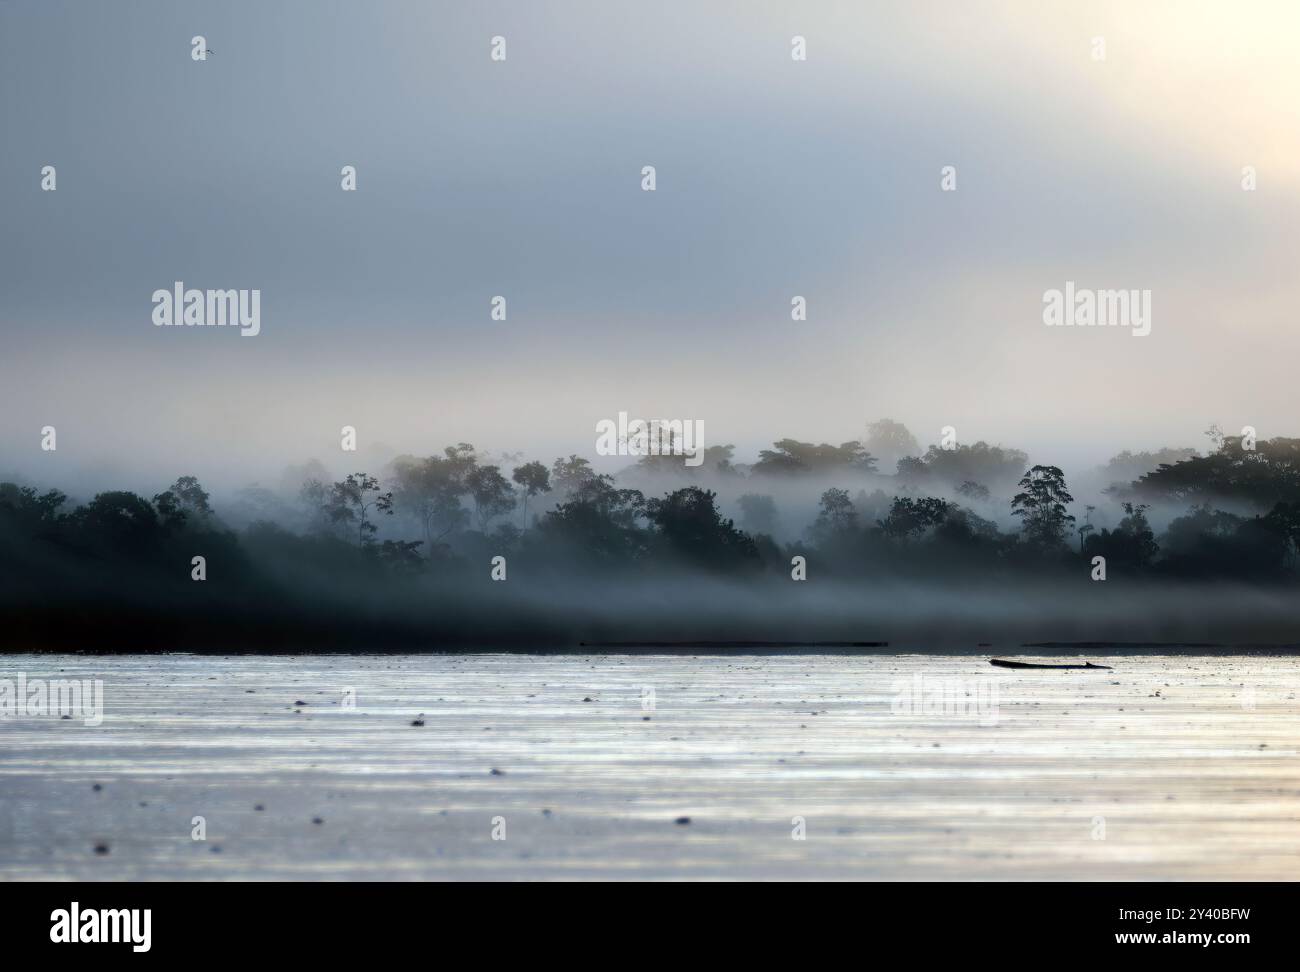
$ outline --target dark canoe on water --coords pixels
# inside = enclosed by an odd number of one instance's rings
[[[998,659],[991,659],[990,664],[1001,667],[1020,669],[1098,669],[1111,670],[1111,666],[1096,665],[1089,662],[1082,664],[1045,664],[1013,661]]]

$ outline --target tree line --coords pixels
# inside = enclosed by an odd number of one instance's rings
[[[921,451],[902,426],[887,421],[875,438],[897,448],[895,473],[882,475],[866,443],[820,444],[783,438],[748,467],[734,462],[732,446],[712,446],[703,465],[692,471],[676,456],[645,456],[623,477],[597,473],[583,456],[516,462],[507,470],[463,442],[428,457],[399,456],[380,475],[359,471],[334,482],[311,475],[283,507],[294,509],[296,529],[270,507],[237,532],[225,526],[198,480],[186,475],[151,499],[126,491],[104,491],[75,507],[59,492],[0,482],[0,539],[11,554],[54,569],[73,561],[80,571],[113,562],[171,565],[187,550],[215,549],[245,573],[262,557],[353,571],[421,575],[477,569],[493,556],[566,572],[603,574],[688,568],[747,576],[787,573],[792,556],[803,556],[827,574],[848,577],[889,571],[922,578],[971,571],[1082,570],[1104,557],[1109,577],[1234,578],[1259,582],[1294,578],[1300,541],[1300,439],[1262,440],[1248,449],[1241,440],[1221,436],[1208,455],[1169,449],[1155,467],[1106,491],[1120,516],[1113,526],[1097,526],[1097,505],[1077,506],[1060,467],[1029,463],[1023,452],[982,443]],[[762,485],[838,478],[844,483],[821,490],[814,517],[799,536],[777,541],[778,503]],[[703,479],[658,492],[631,486],[665,474]],[[1158,534],[1150,519],[1156,507],[1178,511]],[[1125,452],[1111,464],[1130,469],[1144,461]],[[737,495],[723,503],[718,489]]]

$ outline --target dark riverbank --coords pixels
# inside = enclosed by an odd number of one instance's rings
[[[1300,604],[1288,588],[1171,584],[1095,583],[1049,579],[1034,585],[929,585],[756,581],[743,586],[703,575],[667,581],[551,583],[520,580],[441,585],[418,581],[397,582],[380,591],[327,584],[318,591],[244,591],[213,583],[145,589],[132,585],[88,599],[58,590],[0,592],[0,652],[58,652],[335,653],[495,651],[728,653],[732,651],[890,653],[921,651],[985,654],[1189,653],[1291,652],[1300,644]]]

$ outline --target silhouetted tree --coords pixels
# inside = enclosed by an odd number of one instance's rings
[[[658,455],[641,455],[634,468],[639,472],[661,474],[695,476],[705,473],[720,475],[732,475],[738,473],[732,464],[734,445],[720,445],[704,447],[698,465],[685,465],[685,454],[678,445],[682,441],[675,431],[652,428],[650,434],[652,442],[658,437]]]
[[[1073,502],[1073,498],[1067,491],[1063,472],[1056,466],[1034,465],[1019,482],[1020,491],[1012,500],[1012,515],[1022,518],[1025,539],[1032,545],[1045,550],[1064,546],[1067,526],[1076,519],[1066,512],[1066,504]]]
[[[313,478],[304,482],[300,488],[298,498],[301,505],[305,508],[310,530],[317,533],[328,533],[337,525],[330,512],[330,489],[323,481]]]
[[[838,488],[829,488],[820,495],[818,515],[807,531],[807,536],[812,543],[825,550],[834,549],[841,551],[850,545],[858,531],[858,512],[846,490]]]
[[[913,487],[944,486],[955,489],[961,484],[968,481],[985,485],[991,489],[1001,490],[1014,484],[1025,470],[1028,458],[1023,451],[995,446],[980,441],[970,445],[958,445],[950,450],[931,445],[922,458],[906,457],[899,461],[897,475],[900,482]]]
[[[1159,565],[1162,572],[1175,577],[1258,579],[1279,576],[1287,560],[1289,544],[1284,534],[1277,530],[1277,520],[1270,524],[1265,516],[1249,519],[1201,504],[1172,522],[1162,538],[1163,559]]]
[[[0,524],[5,530],[30,537],[40,534],[49,535],[57,525],[60,517],[59,510],[67,502],[67,496],[60,491],[52,489],[40,494],[33,487],[22,487],[10,482],[0,483]]]
[[[1160,540],[1164,555],[1162,567],[1166,572],[1178,576],[1228,576],[1237,555],[1237,533],[1243,521],[1241,517],[1227,512],[1212,509],[1208,504],[1200,504],[1171,522]]]
[[[1106,557],[1108,566],[1116,565],[1139,569],[1151,566],[1159,549],[1145,514],[1149,507],[1125,502],[1123,506],[1126,514],[1114,530],[1103,529],[1087,538],[1083,545],[1084,556],[1088,558],[1099,555]]]
[[[933,533],[934,540],[943,547],[962,550],[967,553],[988,551],[995,554],[1002,543],[1002,537],[994,521],[979,516],[967,508],[949,504],[942,521],[935,526]]]
[[[464,443],[444,449],[443,455],[424,458],[400,456],[391,463],[395,482],[394,499],[397,508],[413,515],[421,522],[429,557],[433,557],[436,546],[453,531],[463,528],[469,522],[469,514],[462,504],[462,497],[468,494],[467,476],[477,466],[473,447]]]
[[[1284,538],[1288,545],[1288,554],[1293,566],[1300,551],[1300,501],[1289,503],[1277,503],[1271,511],[1263,519],[1266,528]]]
[[[867,424],[867,434],[862,444],[865,449],[888,467],[905,457],[915,457],[921,454],[920,446],[915,436],[902,424],[887,417]]]
[[[209,494],[203,490],[196,477],[183,475],[168,490],[154,497],[153,502],[167,528],[176,528],[192,517],[202,519],[212,516],[212,510],[209,504]]]
[[[869,495],[864,489],[860,489],[854,499],[854,505],[862,521],[876,524],[887,515],[893,499],[880,488],[876,488]]]
[[[846,533],[856,529],[858,514],[847,491],[839,488],[830,488],[823,492],[820,498],[818,515],[814,525],[820,532],[833,533]]]
[[[1139,566],[1147,566],[1154,560],[1159,550],[1152,528],[1145,514],[1150,507],[1145,504],[1134,504],[1126,501],[1122,505],[1126,515],[1119,523],[1117,530],[1131,539],[1135,563]]]
[[[699,471],[711,472],[717,475],[737,475],[738,472],[733,464],[735,445],[728,444],[705,447]]]
[[[1117,490],[1115,495],[1165,502],[1204,502],[1226,499],[1242,501],[1261,509],[1271,508],[1275,503],[1300,501],[1300,439],[1280,438],[1258,441],[1253,449],[1244,449],[1241,437],[1222,437],[1217,451],[1170,465],[1164,465],[1142,477],[1125,489]]]
[[[718,568],[747,564],[756,567],[759,561],[757,550],[751,538],[735,527],[732,520],[723,518],[717,509],[715,491],[690,486],[647,501],[645,511],[646,518],[655,526],[659,536],[673,553],[694,564]]]
[[[110,491],[96,494],[90,502],[76,508],[70,516],[81,541],[125,555],[141,555],[155,548],[165,533],[165,528],[155,508],[144,498],[128,491]]]
[[[951,505],[942,499],[932,497],[894,497],[888,516],[877,522],[880,528],[886,536],[897,539],[911,539],[944,522]]]
[[[1105,466],[1099,470],[1105,482],[1114,487],[1124,488],[1135,480],[1164,466],[1186,461],[1197,456],[1197,451],[1192,448],[1167,448],[1154,451],[1133,452],[1125,450],[1112,457]]]
[[[644,513],[645,499],[639,490],[615,488],[612,477],[605,475],[594,475],[575,485],[569,500],[548,512],[539,524],[539,531],[546,540],[557,546],[563,546],[580,553],[586,563],[596,569],[629,564],[639,559],[645,551],[646,541],[645,531],[639,529],[637,521]]]
[[[421,541],[404,541],[384,540],[380,544],[370,547],[381,565],[394,573],[410,575],[418,573],[425,568],[425,560],[419,552]]]
[[[1096,528],[1091,522],[1091,517],[1097,508],[1093,505],[1087,505],[1085,508],[1085,521],[1077,529],[1080,545],[1080,554],[1084,553],[1086,540],[1088,535],[1095,532]]]
[[[192,476],[182,476],[171,486],[169,491],[173,493],[186,511],[197,516],[211,516],[213,511],[209,503],[209,495],[201,486],[196,477]]]
[[[552,480],[555,491],[564,499],[569,499],[579,487],[595,478],[596,474],[587,459],[571,454],[568,459],[557,458],[552,467]]]
[[[393,492],[381,493],[378,479],[363,472],[347,475],[344,481],[334,483],[331,487],[325,509],[331,520],[339,524],[356,522],[358,546],[363,547],[372,542],[377,528],[369,519],[369,511],[373,508],[377,512],[392,516]]]
[[[153,497],[153,503],[165,527],[170,530],[177,529],[185,523],[187,516],[175,494],[170,491],[166,491]]]
[[[502,475],[498,466],[494,465],[476,467],[466,475],[466,484],[473,502],[480,531],[485,533],[492,520],[513,510],[515,504],[514,491],[509,481]]]
[[[549,492],[551,488],[549,471],[543,463],[536,461],[532,461],[514,468],[512,475],[512,480],[522,488],[523,523],[527,527],[527,512],[529,499],[544,492]]]
[[[874,471],[876,459],[868,453],[860,442],[847,442],[837,446],[802,442],[792,439],[783,439],[774,443],[774,449],[760,451],[758,461],[751,469],[753,475],[781,475],[847,471],[866,473]]]

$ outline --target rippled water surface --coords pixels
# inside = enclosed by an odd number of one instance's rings
[[[1291,657],[1091,657],[1113,671],[1007,671],[978,656],[866,655],[549,656],[470,654],[402,656],[197,657],[0,656],[0,677],[103,679],[105,703],[103,725],[24,713],[0,720],[0,879],[492,879],[496,878],[1293,879],[1300,869],[1299,659]]]

